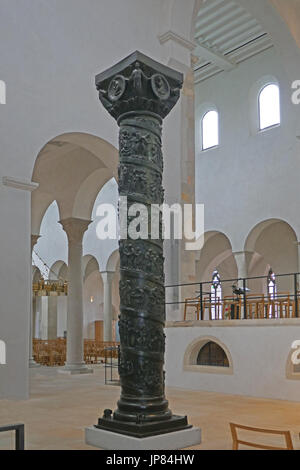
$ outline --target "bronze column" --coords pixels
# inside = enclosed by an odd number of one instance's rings
[[[161,205],[164,200],[164,191],[162,185],[163,162],[162,147],[162,122],[178,101],[183,80],[182,74],[154,61],[140,52],[136,52],[96,77],[96,84],[101,102],[109,113],[116,119],[120,127],[119,142],[119,196],[127,198],[128,212],[133,204],[143,204],[148,210],[148,237],[141,239],[124,238],[119,241],[120,257],[120,315],[119,320],[120,342],[120,360],[119,371],[121,383],[121,394],[117,409],[113,414],[109,410],[105,410],[104,415],[97,423],[99,428],[138,437],[145,437],[188,428],[187,418],[173,415],[165,398],[164,371],[165,334],[164,336],[165,314],[164,262],[161,216],[159,220],[159,230],[156,239],[151,239],[150,221],[152,204]],[[128,228],[133,217],[126,216],[124,228]]]

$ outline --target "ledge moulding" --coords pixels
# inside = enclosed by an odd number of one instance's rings
[[[40,184],[31,181],[19,179],[18,178],[10,177],[6,176],[2,178],[2,184],[9,187],[13,188],[32,192],[38,188]]]
[[[195,49],[196,45],[197,44],[195,44],[170,30],[158,36],[159,41],[161,45],[165,44],[169,41],[173,41],[184,47],[189,50],[192,51]]]

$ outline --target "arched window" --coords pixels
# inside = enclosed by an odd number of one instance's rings
[[[212,341],[209,341],[201,348],[198,354],[197,359],[197,365],[207,366],[220,367],[229,367],[229,361],[225,352],[218,344]]]
[[[279,87],[276,83],[266,85],[260,92],[259,97],[259,126],[260,130],[266,129],[273,126],[280,124],[281,120],[280,113],[280,92]]]
[[[276,276],[272,269],[271,268],[268,274],[268,293],[270,297],[272,300],[276,298],[277,291],[276,282]]]
[[[4,341],[0,340],[0,365],[5,365],[6,363],[6,345]]]
[[[273,301],[277,298],[276,276],[272,269],[272,267],[269,271],[268,275],[267,282],[268,295],[270,300]],[[277,318],[278,316],[278,309],[276,305],[271,304],[269,308],[269,316],[270,318],[274,317]]]
[[[0,80],[0,104],[6,104],[6,85],[4,81]]]
[[[202,150],[207,150],[207,149],[215,147],[219,145],[219,115],[217,111],[213,110],[207,112],[202,119]]]
[[[212,277],[211,292],[210,298],[211,302],[211,319],[214,320],[218,319],[222,319],[222,292],[221,279],[219,274],[217,270],[215,270]]]

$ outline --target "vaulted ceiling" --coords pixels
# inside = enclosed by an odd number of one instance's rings
[[[240,63],[272,47],[273,43],[271,37],[262,27],[257,20],[248,13],[243,7],[233,0],[206,0],[202,5],[198,12],[195,30],[195,39],[196,47],[193,52],[193,60],[195,75],[195,82],[198,83],[224,71],[232,70]]]

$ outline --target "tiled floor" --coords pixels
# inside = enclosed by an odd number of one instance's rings
[[[29,400],[16,402],[5,400],[0,400],[0,425],[21,422],[25,423],[26,449],[93,449],[84,444],[84,428],[89,425],[95,424],[105,408],[114,408],[120,392],[120,388],[116,386],[105,386],[103,366],[97,366],[93,375],[67,376],[58,374],[56,369],[43,368],[31,369],[31,396]],[[168,389],[167,394],[171,409],[178,414],[187,414],[190,422],[202,429],[202,444],[195,448],[202,449],[231,449],[231,437],[229,427],[230,421],[242,424],[292,431],[295,448],[300,448],[299,434],[300,430],[300,403],[235,396],[205,392],[174,389]],[[0,449],[13,448],[13,433],[0,434]]]

